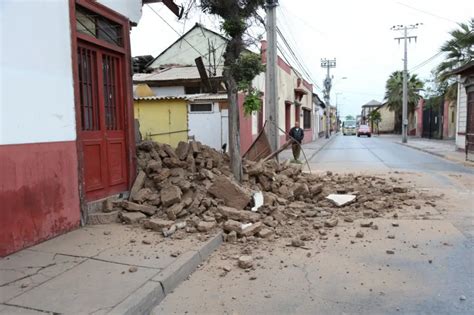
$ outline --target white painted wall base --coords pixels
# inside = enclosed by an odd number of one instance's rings
[[[220,111],[218,103],[213,103],[213,112],[191,112],[188,105],[189,130],[188,135],[196,140],[217,150],[221,150],[223,144],[228,142],[228,111],[224,110]]]

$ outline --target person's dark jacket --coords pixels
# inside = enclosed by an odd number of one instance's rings
[[[294,127],[290,129],[289,135],[293,138],[297,141],[300,145],[304,137],[304,132],[302,128],[298,128]]]

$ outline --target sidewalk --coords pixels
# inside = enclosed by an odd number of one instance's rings
[[[312,158],[320,151],[331,141],[336,137],[337,133],[333,133],[329,139],[323,137],[302,145],[303,150],[300,156],[300,160],[304,163],[306,163],[305,154],[308,162],[311,162]],[[283,161],[291,159],[292,161],[293,157],[291,147],[279,154],[280,161]]]
[[[38,314],[53,313],[76,314],[146,314],[155,306],[182,281],[186,279],[222,242],[222,235],[194,235],[180,239],[176,238],[165,238],[159,233],[128,225],[113,224],[107,225],[87,226],[0,259],[0,314]]]
[[[398,143],[409,147],[415,149],[449,160],[455,162],[462,164],[466,166],[474,167],[474,162],[466,161],[466,157],[465,152],[457,150],[456,151],[455,140],[442,140],[430,139],[414,137],[409,137],[407,143],[402,143],[399,139]]]

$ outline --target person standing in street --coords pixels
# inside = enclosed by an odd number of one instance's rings
[[[295,161],[299,161],[299,159],[301,148],[300,146],[304,137],[304,133],[303,129],[299,127],[299,123],[297,120],[294,127],[289,131],[289,134],[293,141],[292,148],[293,156]]]

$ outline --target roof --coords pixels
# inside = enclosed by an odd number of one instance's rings
[[[372,100],[370,101],[361,107],[377,107],[382,105],[382,103],[375,100]]]
[[[228,99],[228,98],[227,94],[219,94],[204,93],[200,94],[192,94],[172,96],[162,96],[164,95],[156,96],[134,97],[134,100],[142,101],[143,100],[186,100],[191,102],[200,101],[224,101]]]
[[[182,95],[178,96],[152,96],[138,97],[134,97],[134,100],[142,101],[143,100],[187,100],[186,96],[185,95]]]
[[[156,60],[160,57],[166,52],[173,46],[179,42],[195,29],[197,28],[201,28],[203,30],[210,32],[226,41],[229,41],[229,39],[222,35],[216,32],[205,27],[201,24],[200,23],[196,23],[195,25],[180,37],[157,56],[146,65],[146,67],[147,67],[151,66],[154,62]]]
[[[226,93],[222,93],[220,94],[204,94],[188,95],[190,101],[199,101],[203,100],[216,101],[224,101],[228,100],[228,96]]]
[[[133,75],[133,82],[139,83],[139,82],[162,81],[188,80],[201,79],[197,66],[176,66],[174,67],[170,67],[156,72],[150,73],[137,73]],[[215,77],[222,77],[223,67],[217,67],[217,72]]]
[[[464,65],[452,71],[452,74],[462,74],[462,73],[467,71],[474,67],[474,60],[472,60]]]

